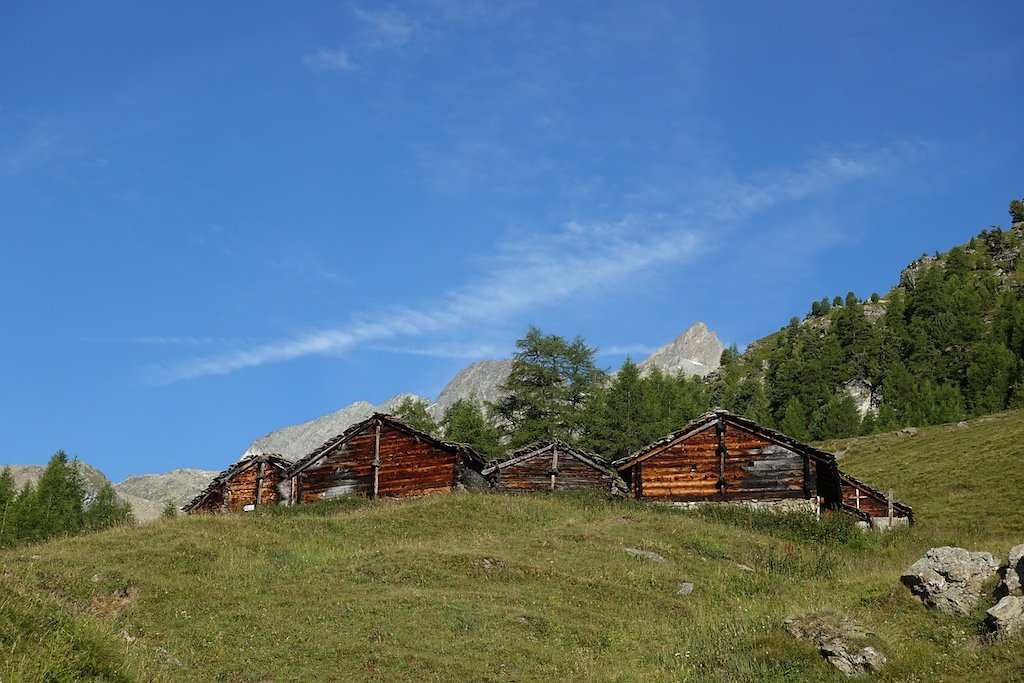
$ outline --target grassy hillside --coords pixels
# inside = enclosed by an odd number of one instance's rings
[[[818,525],[735,512],[701,514],[585,496],[507,497],[468,493],[405,501],[347,501],[235,516],[183,518],[0,553],[0,680],[247,681],[330,680],[530,681],[535,680],[662,681],[846,680],[813,652],[784,633],[779,623],[790,612],[829,609],[863,621],[890,660],[881,681],[1024,680],[1024,637],[993,645],[978,636],[976,626],[987,603],[972,618],[956,619],[925,610],[897,583],[900,572],[933,544],[954,543],[1000,554],[1024,539],[1024,520],[1016,509],[1024,493],[1019,474],[1024,440],[1024,412],[981,418],[966,426],[922,429],[914,436],[882,435],[843,443],[845,468],[914,505],[920,524],[908,532],[883,536],[859,534],[840,518]],[[664,564],[626,553],[624,547],[652,550],[668,560]],[[681,580],[696,584],[690,595],[678,595]]]

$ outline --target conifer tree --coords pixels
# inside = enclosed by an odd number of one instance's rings
[[[16,515],[15,504],[17,497],[13,476],[9,468],[5,466],[0,472],[0,547],[13,545],[16,539],[14,531],[14,526]]]
[[[135,520],[130,503],[119,501],[115,490],[109,482],[105,482],[97,493],[95,498],[84,511],[83,518],[84,529],[95,531],[121,525],[132,524]]]
[[[487,459],[502,457],[504,451],[501,441],[501,432],[489,420],[475,399],[458,399],[447,408],[441,421],[444,437],[450,441],[468,444]]]
[[[85,497],[85,485],[77,467],[77,461],[71,461],[62,449],[52,457],[40,478],[30,502],[29,517],[29,525],[26,529],[29,538],[35,540],[78,533],[83,527],[83,505]]]
[[[426,402],[407,395],[394,411],[393,415],[403,422],[414,428],[432,435],[436,435],[439,431],[439,427],[435,420],[430,416]]]
[[[510,446],[517,447],[540,439],[560,439],[573,442],[580,437],[585,427],[583,404],[600,385],[606,376],[594,363],[595,350],[578,337],[571,343],[556,335],[545,335],[539,328],[531,326],[524,337],[518,340],[510,374],[501,388],[505,394],[493,407],[494,413],[508,432]]]
[[[657,407],[652,398],[645,396],[644,385],[638,366],[628,357],[607,389],[597,393],[590,416],[585,443],[590,448],[613,460],[632,453],[651,441],[649,433],[650,425],[657,420]]]

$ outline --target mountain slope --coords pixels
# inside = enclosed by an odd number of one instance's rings
[[[1024,223],[1018,222],[1009,231],[993,228],[944,253],[915,260],[900,274],[900,282],[884,298],[873,294],[867,302],[851,292],[844,297],[814,301],[806,318],[794,317],[782,330],[750,344],[743,354],[725,353],[722,368],[712,377],[711,392],[723,406],[799,438],[823,438],[951,422],[1024,405]]]
[[[179,506],[188,502],[207,486],[213,477],[220,473],[216,471],[180,468],[161,474],[148,474],[129,477],[115,486],[119,494],[164,504],[169,500]]]
[[[502,395],[500,387],[508,378],[512,365],[512,360],[485,360],[474,363],[460,371],[456,375],[443,389],[435,402],[429,409],[435,420],[440,420],[451,405],[462,399],[474,399],[480,402],[496,402]]]
[[[666,374],[673,375],[681,372],[688,376],[705,377],[718,368],[724,346],[715,334],[702,322],[698,322],[673,341],[655,351],[646,359],[637,364],[642,374],[647,374],[656,367]]]
[[[443,389],[434,403],[412,394],[402,394],[378,406],[362,401],[351,404],[335,412],[307,422],[282,428],[255,440],[241,457],[265,453],[277,453],[293,460],[297,460],[349,426],[368,417],[375,411],[391,412],[407,397],[428,402],[430,415],[439,422],[446,409],[460,399],[475,400],[482,403],[498,401],[502,394],[500,387],[508,377],[512,364],[511,359],[478,361],[461,370]],[[645,374],[657,367],[667,374],[682,373],[686,375],[704,377],[718,367],[723,346],[715,334],[700,321],[637,365]]]
[[[266,509],[253,514],[191,517],[107,532],[1,553],[0,593],[15,598],[0,601],[0,634],[14,633],[0,661],[0,680],[41,679],[57,666],[67,680],[96,678],[156,681],[271,680],[609,680],[847,681],[810,647],[793,641],[780,626],[786,614],[827,609],[859,620],[890,660],[876,681],[1016,681],[1024,667],[1024,635],[999,644],[978,637],[976,626],[989,600],[968,618],[946,617],[925,609],[899,583],[899,573],[931,546],[949,544],[988,550],[1005,559],[1008,548],[1024,539],[1024,518],[1015,513],[1024,491],[1021,477],[996,476],[1019,468],[1024,412],[1015,411],[956,425],[920,429],[915,436],[888,434],[842,442],[844,469],[896,492],[918,512],[917,527],[887,536],[857,533],[837,518],[807,525],[746,512],[694,514],[671,508],[583,496],[454,494],[411,500],[341,500],[333,504]],[[656,552],[665,563],[630,555],[626,547]],[[694,584],[689,595],[679,592],[682,581]]]
[[[365,401],[358,401],[330,414],[303,423],[282,428],[256,439],[242,455],[241,458],[262,454],[278,454],[290,460],[297,460],[306,455],[332,437],[341,433],[350,426],[367,418],[375,412],[391,412],[400,405],[405,398],[430,402],[413,394],[400,394],[377,406]]]

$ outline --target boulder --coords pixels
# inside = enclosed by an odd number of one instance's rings
[[[640,557],[661,563],[667,562],[667,559],[655,552],[641,549],[626,547],[624,551],[636,557]]]
[[[886,662],[886,656],[866,643],[867,635],[861,626],[853,620],[826,612],[790,615],[783,622],[784,628],[797,639],[811,642],[824,658],[848,676],[877,672]]]
[[[985,628],[997,638],[1008,637],[1024,628],[1024,597],[1014,596],[1005,596],[997,604],[986,612]]]
[[[938,609],[946,614],[962,616],[970,613],[977,605],[982,592],[982,584],[995,575],[999,564],[989,552],[972,552],[962,548],[945,546],[929,549],[923,557],[908,568],[901,577],[901,581],[927,606]]]
[[[996,590],[996,597],[1015,596],[1020,597],[1024,596],[1024,543],[1011,549],[1007,566],[1003,571],[1002,578]]]

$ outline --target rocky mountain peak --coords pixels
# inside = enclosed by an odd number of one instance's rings
[[[402,393],[376,406],[366,401],[357,401],[335,412],[301,424],[285,427],[255,440],[243,454],[241,458],[268,453],[275,453],[293,461],[300,459],[321,445],[329,439],[341,433],[350,426],[367,418],[376,412],[391,413],[407,398],[423,401],[429,405],[430,401],[415,394]]]
[[[431,416],[438,420],[443,416],[445,410],[460,399],[468,399],[472,397],[481,402],[487,401],[496,402],[501,396],[500,387],[508,378],[512,365],[512,360],[485,360],[474,363],[460,371],[442,390],[437,400],[430,408]]]
[[[683,373],[690,376],[705,377],[719,367],[721,355],[725,347],[714,332],[709,329],[705,323],[697,322],[670,343],[658,349],[646,359],[637,364],[642,374],[647,374],[656,367],[667,374]]]

